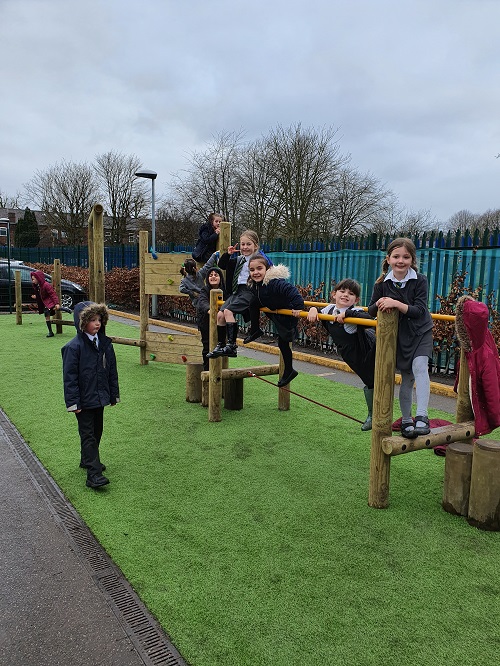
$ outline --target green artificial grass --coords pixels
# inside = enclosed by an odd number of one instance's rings
[[[65,412],[62,392],[60,347],[74,334],[68,326],[60,336],[46,340],[43,317],[25,316],[23,326],[15,326],[14,316],[0,316],[2,338],[0,404],[68,498],[192,666],[388,665],[451,666],[496,664],[500,647],[498,562],[500,554],[500,534],[479,531],[441,509],[444,460],[427,450],[399,456],[391,462],[390,508],[382,510],[368,508],[370,434],[361,432],[359,424],[292,395],[290,412],[277,411],[277,389],[257,379],[245,379],[245,408],[241,411],[223,411],[221,423],[209,423],[206,408],[185,402],[185,367],[155,363],[140,367],[138,348],[116,345],[122,403],[106,410],[102,454],[111,483],[99,492],[85,487],[85,472],[79,468],[79,443],[75,417]],[[293,382],[292,389],[362,420],[366,414],[362,390],[303,373]],[[138,329],[110,321],[108,334],[138,338]],[[232,359],[231,366],[250,365],[249,359]],[[451,418],[448,414],[431,412],[432,417]]]

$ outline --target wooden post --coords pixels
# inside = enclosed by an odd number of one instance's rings
[[[52,285],[56,292],[58,296],[60,303],[62,303],[61,284],[61,270],[60,259],[55,259],[52,277]],[[62,325],[59,323],[62,318],[62,314],[60,310],[56,310],[54,316],[55,321],[56,319],[56,334],[62,334]]]
[[[219,237],[217,245],[217,248],[221,255],[226,252],[228,247],[232,245],[231,238],[231,223],[227,222],[221,222],[220,229]]]
[[[209,358],[209,371],[210,375],[209,384],[208,407],[208,417],[210,422],[221,422],[222,379],[221,375],[222,365],[222,358]],[[212,289],[210,292],[210,298],[209,333],[210,349],[213,349],[217,343],[217,314],[218,310],[217,303],[217,298],[222,295],[222,291],[218,289]]]
[[[148,250],[148,231],[139,231],[139,251],[140,273],[140,339],[145,341],[148,328],[149,314],[149,295],[145,293],[145,256]],[[140,354],[140,364],[144,365],[148,364],[147,353],[146,347],[141,347]]]
[[[244,380],[243,378],[236,378],[224,380],[224,408],[230,410],[240,410],[243,408]]]
[[[104,254],[104,242],[103,219],[103,206],[100,204],[95,204],[93,210],[93,245],[94,267],[94,278],[95,292],[94,299],[96,303],[105,303],[105,277]]]
[[[94,209],[92,209],[89,216],[88,221],[87,243],[88,247],[88,264],[89,286],[88,292],[89,300],[95,302],[95,281],[94,258]]]
[[[203,363],[191,363],[186,363],[186,401],[192,403],[200,403],[202,399],[202,390],[201,373],[203,370]]]
[[[469,391],[469,379],[470,377],[468,364],[465,352],[462,347],[460,357],[459,380],[457,390],[456,417],[456,422],[457,424],[462,422],[474,420],[474,415],[471,403]]]
[[[22,299],[21,276],[21,270],[16,270],[14,274],[15,276],[15,299],[16,321],[16,325],[22,325]]]
[[[448,445],[446,450],[445,467],[442,507],[446,511],[455,515],[467,516],[468,512],[471,477],[473,446],[472,442],[458,441]]]
[[[369,506],[375,508],[388,508],[390,470],[390,457],[382,450],[382,441],[384,437],[389,437],[392,432],[395,366],[396,362],[396,351],[398,328],[398,310],[394,309],[390,312],[379,312],[377,319],[377,333],[373,414],[373,422],[371,442],[370,473],[369,497],[368,502]]]
[[[278,392],[278,411],[288,411],[290,408],[290,394],[288,390],[283,390],[281,387]],[[280,360],[279,367],[279,377],[283,376],[284,368],[284,364],[281,351],[279,355]],[[282,388],[289,388],[289,383],[287,386]],[[289,343],[291,348],[292,343]]]
[[[480,439],[474,443],[472,462],[471,480],[469,501],[468,518],[468,523],[483,530],[500,531],[500,442],[492,440]]]

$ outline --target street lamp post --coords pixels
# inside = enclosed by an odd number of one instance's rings
[[[7,250],[8,272],[8,294],[9,310],[9,314],[12,314],[12,304],[11,281],[11,266],[10,259],[11,261],[10,246],[10,220],[7,218],[0,218],[0,222],[5,222],[7,225]]]
[[[155,171],[144,169],[135,172],[135,176],[141,178],[146,178],[151,180],[152,188],[152,225],[151,248],[153,255],[156,251],[156,234],[155,211],[155,181],[157,174]],[[153,318],[157,317],[157,295],[153,293],[151,302],[152,304],[152,316]]]

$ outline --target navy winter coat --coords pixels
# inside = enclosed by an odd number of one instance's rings
[[[62,348],[64,394],[67,411],[98,408],[119,402],[119,391],[116,358],[110,338],[105,335],[105,326],[108,320],[108,314],[105,306],[86,301],[76,305],[74,311],[74,318],[77,335]],[[89,320],[96,315],[100,315],[102,325],[98,334],[99,346],[96,350],[84,330]]]

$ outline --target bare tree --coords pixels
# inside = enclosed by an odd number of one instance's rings
[[[459,231],[463,233],[467,230],[475,229],[479,216],[466,209],[463,209],[453,214],[449,219],[446,226],[451,231]]]
[[[335,140],[336,130],[326,129],[319,132],[312,129],[304,129],[298,124],[287,128],[278,127],[272,131],[267,140],[272,169],[277,183],[277,206],[283,219],[283,231],[287,238],[298,241],[313,237],[317,234],[321,219],[330,214],[326,196],[335,183],[339,170],[347,158],[340,155],[339,147]]]
[[[44,171],[38,170],[33,177],[25,186],[26,191],[37,206],[44,214],[46,225],[64,234],[69,244],[80,244],[85,242],[87,222],[91,208],[98,200],[99,191],[93,167],[85,163],[71,163],[63,160]]]
[[[140,161],[135,155],[125,155],[112,151],[96,156],[95,171],[98,177],[103,196],[103,202],[108,211],[111,221],[111,242],[122,243],[126,237],[129,223],[132,218],[139,218],[147,213],[150,202],[150,194],[148,194],[148,184],[143,180],[138,178],[134,175],[142,166]]]
[[[361,174],[351,167],[341,168],[339,175],[331,189],[332,194],[331,215],[333,226],[329,233],[342,238],[354,233],[366,233],[383,215],[391,198],[391,192],[385,189],[381,183],[373,176],[369,174]],[[322,230],[322,234],[327,232]]]
[[[15,196],[12,197],[7,195],[0,191],[0,208],[7,209],[17,209],[20,207],[21,195],[18,191]]]
[[[221,212],[227,220],[233,221],[237,212],[240,195],[239,166],[242,133],[224,132],[217,136],[204,152],[193,152],[190,161],[192,166],[184,172],[184,179],[178,173],[174,178],[172,186],[183,209],[188,210],[201,220],[205,219],[208,212]]]
[[[165,201],[158,210],[156,229],[157,243],[195,244],[199,226],[190,213],[181,209],[174,201]]]
[[[278,186],[269,152],[269,146],[267,142],[261,139],[247,146],[242,152],[240,163],[240,197],[238,209],[237,221],[241,231],[245,228],[250,228],[256,231],[260,238],[264,238],[269,241],[275,239],[279,234],[283,218],[278,191]]]

